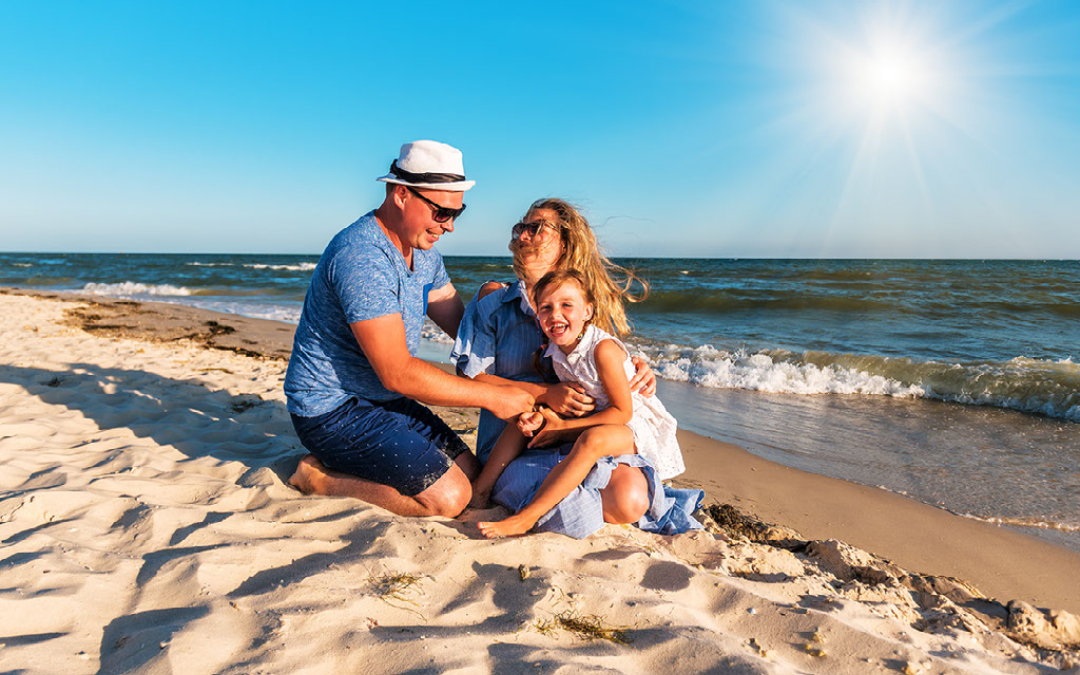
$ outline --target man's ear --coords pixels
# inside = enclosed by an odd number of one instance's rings
[[[408,191],[406,187],[401,185],[396,185],[393,191],[393,199],[395,204],[398,208],[402,208],[404,204],[404,200],[406,199]]]

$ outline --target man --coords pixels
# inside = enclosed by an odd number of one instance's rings
[[[461,151],[433,140],[403,144],[387,175],[376,179],[387,184],[383,204],[337,234],[326,248],[313,275],[297,331],[285,383],[289,411],[300,440],[312,454],[304,458],[289,483],[308,493],[352,496],[406,516],[457,516],[472,497],[470,482],[479,473],[479,463],[455,433],[422,404],[483,407],[505,420],[532,409],[534,397],[515,387],[482,383],[453,376],[415,357],[425,314],[453,338],[465,309],[447,274],[440,255],[433,247],[441,236],[454,231],[454,221],[465,209],[462,194],[475,184],[465,179]]]

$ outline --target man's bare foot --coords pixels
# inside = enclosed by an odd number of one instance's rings
[[[501,521],[493,522],[478,522],[477,524],[480,531],[486,538],[496,538],[521,535],[526,533],[535,525],[535,521],[528,520],[520,517],[520,515],[515,515]]]
[[[471,507],[467,508],[455,518],[461,522],[472,522],[501,520],[510,516],[511,512],[505,508],[497,504],[491,504],[489,508],[476,509]]]
[[[288,483],[304,494],[320,494],[320,486],[327,476],[327,469],[319,460],[309,453],[301,459],[295,472],[289,479]]]
[[[473,495],[469,502],[468,507],[475,509],[486,509],[490,504],[490,490],[486,491],[477,491],[474,484],[473,491]]]

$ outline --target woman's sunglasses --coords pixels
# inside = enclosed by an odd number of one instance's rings
[[[512,239],[518,239],[523,233],[528,232],[534,239],[544,227],[548,227],[557,232],[561,229],[557,225],[544,221],[535,221],[530,223],[520,222],[514,225],[512,229]]]
[[[459,208],[444,207],[427,198],[413,187],[405,186],[409,191],[433,208],[432,215],[433,220],[438,223],[444,223],[459,217],[466,209],[465,203]]]

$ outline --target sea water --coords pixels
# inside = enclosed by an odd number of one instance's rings
[[[1003,523],[1080,551],[1080,261],[1009,261],[644,259],[616,261],[635,271],[652,285],[647,300],[628,306],[635,333],[627,342],[648,359],[660,379],[659,394],[684,428],[738,444],[766,458],[803,469],[892,490],[973,518]],[[266,255],[30,254],[0,254],[0,285],[179,303],[213,310],[297,322],[317,256]],[[466,301],[485,280],[513,280],[509,257],[446,257],[446,267]],[[445,360],[449,350],[447,337],[431,324],[426,331],[422,357]]]

